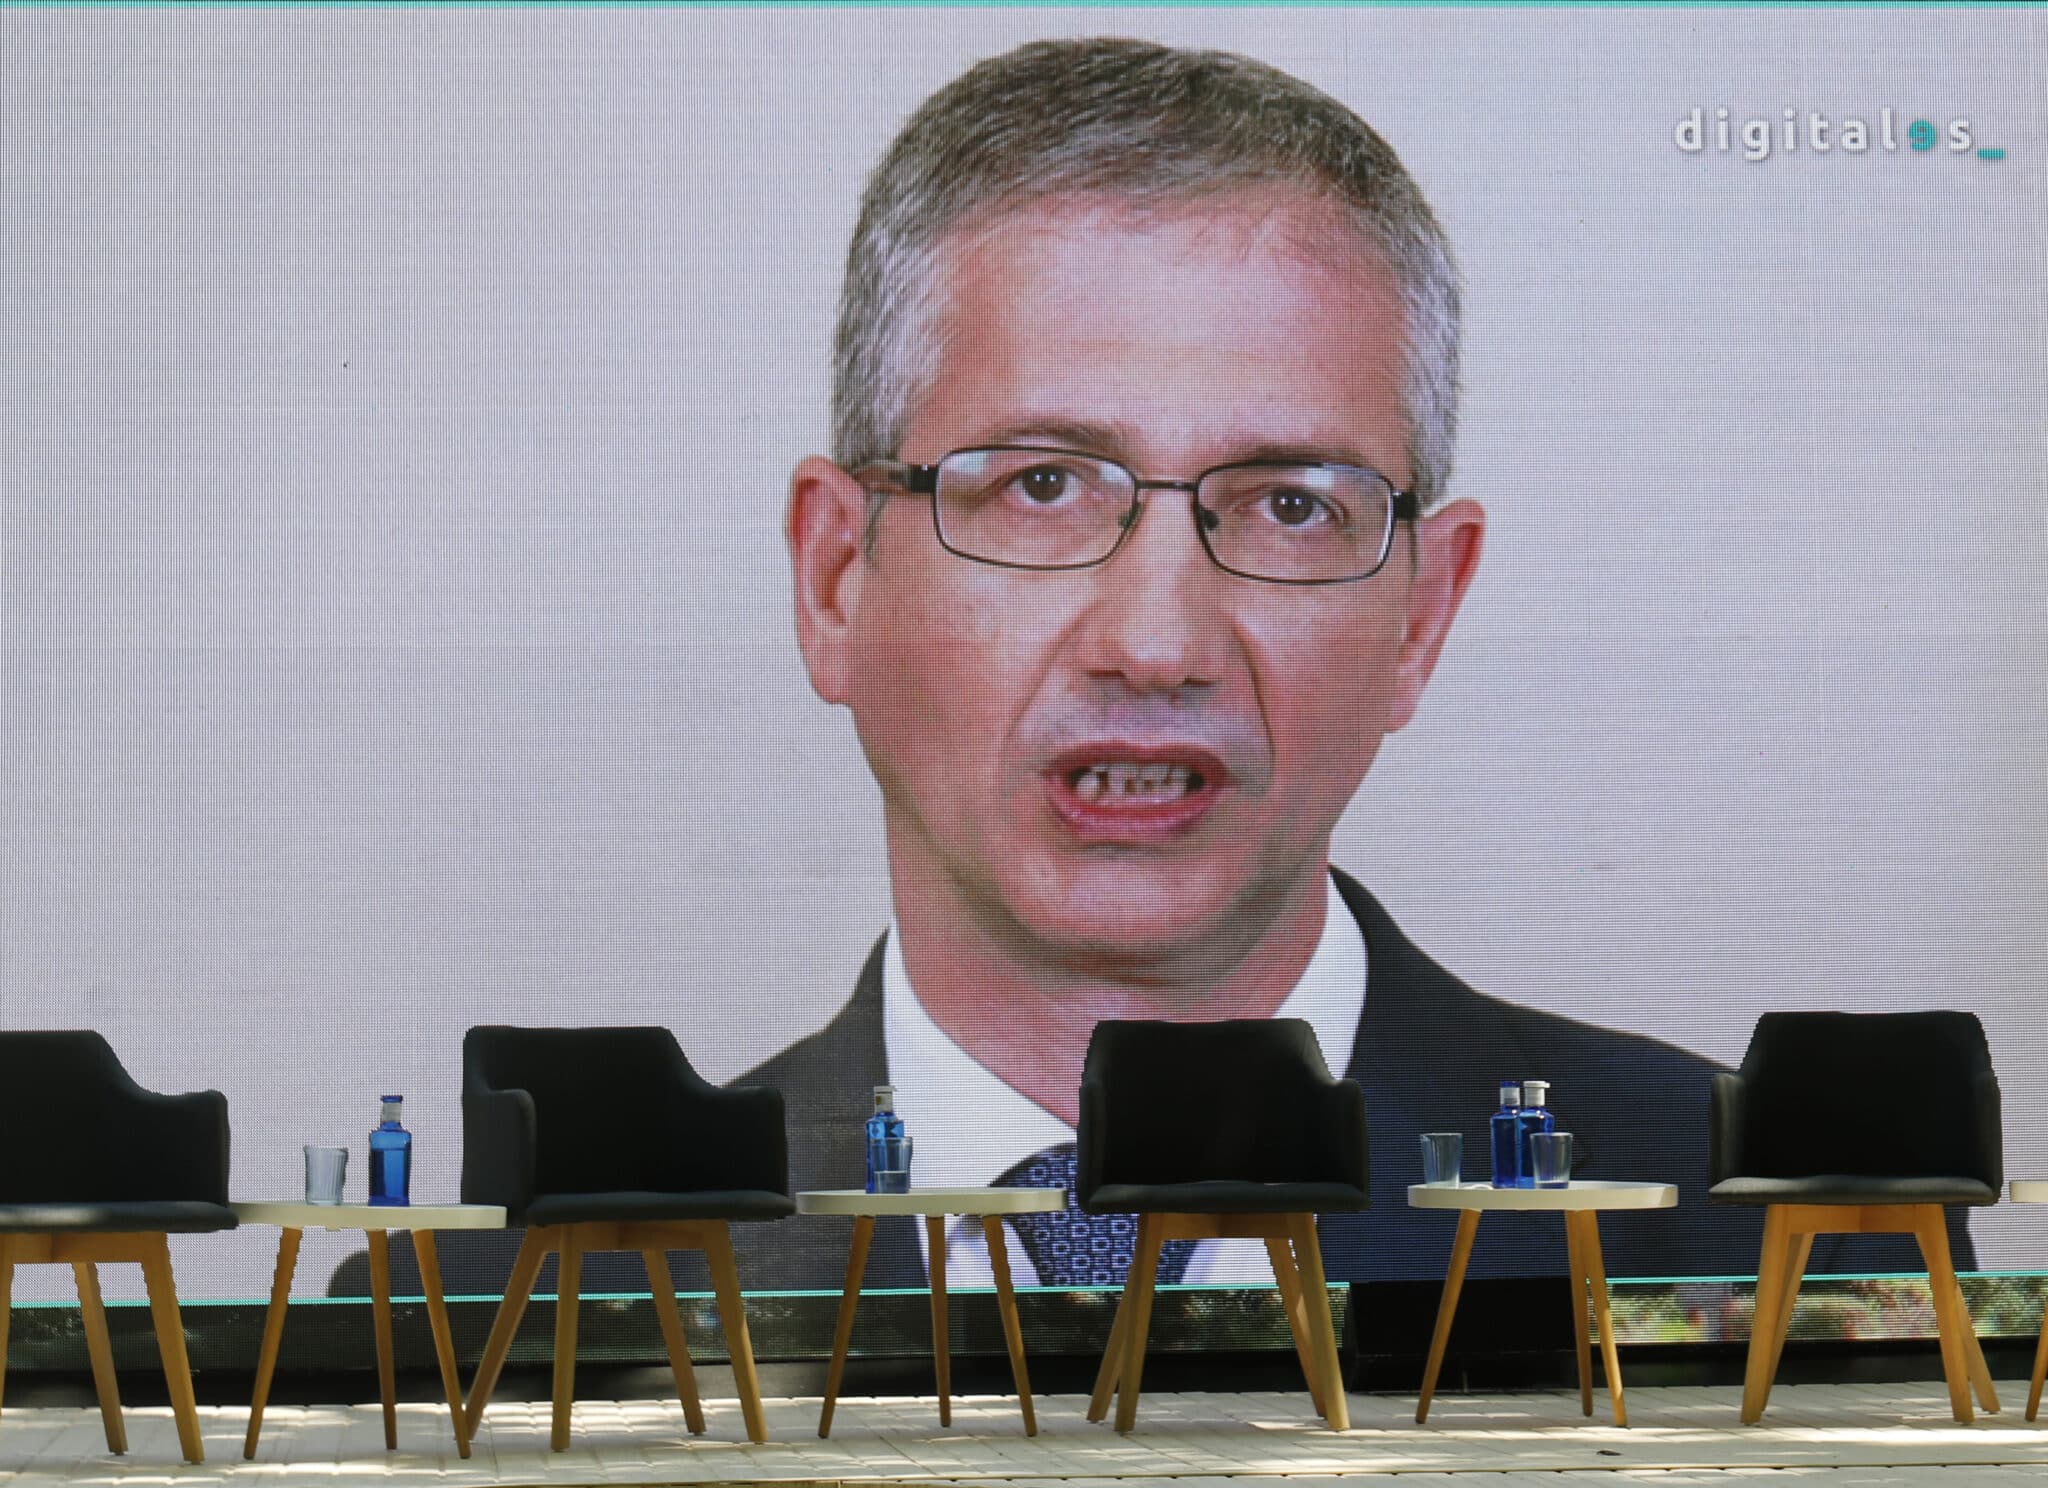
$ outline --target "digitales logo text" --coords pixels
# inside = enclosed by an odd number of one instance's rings
[[[1710,116],[1704,107],[1695,107],[1677,121],[1673,132],[1674,144],[1686,154],[1740,154],[1745,161],[1760,162],[1778,154],[1865,154],[1873,151],[1970,155],[1986,160],[2004,159],[2004,149],[1979,146],[1970,119],[1955,116],[1941,123],[1923,117],[1899,122],[1892,107],[1881,108],[1873,119],[1854,116],[1835,119],[1820,111],[1785,107],[1776,120],[1767,115],[1735,120],[1728,107],[1715,108]]]

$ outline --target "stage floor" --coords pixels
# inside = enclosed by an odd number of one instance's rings
[[[378,1407],[271,1406],[256,1460],[241,1460],[244,1409],[201,1408],[207,1463],[182,1465],[167,1406],[130,1408],[128,1456],[107,1454],[96,1408],[9,1408],[0,1420],[0,1471],[14,1488],[61,1484],[241,1483],[274,1486],[370,1483],[464,1485],[937,1483],[1038,1488],[1162,1478],[1213,1485],[1244,1478],[1328,1479],[1397,1474],[1406,1488],[1482,1473],[1472,1486],[1733,1483],[1792,1468],[1822,1488],[1901,1483],[1990,1488],[2040,1482],[2048,1461],[2048,1424],[2023,1421],[2024,1382],[2001,1381],[2003,1413],[1956,1426],[1940,1383],[1779,1386],[1762,1427],[1739,1426],[1737,1387],[1654,1387],[1629,1390],[1630,1429],[1584,1420],[1571,1393],[1439,1396],[1427,1428],[1413,1424],[1414,1397],[1352,1395],[1353,1430],[1338,1436],[1313,1422],[1303,1393],[1161,1394],[1144,1397],[1137,1430],[1127,1436],[1085,1421],[1083,1396],[1045,1396],[1038,1401],[1040,1436],[1024,1438],[1014,1399],[976,1396],[956,1402],[952,1428],[940,1429],[930,1398],[848,1398],[841,1402],[830,1442],[816,1437],[817,1399],[769,1400],[769,1445],[746,1444],[736,1402],[707,1400],[707,1435],[688,1439],[676,1402],[595,1400],[577,1404],[572,1449],[550,1453],[546,1402],[494,1402],[469,1462],[455,1456],[444,1407],[400,1405],[398,1452],[385,1452]]]

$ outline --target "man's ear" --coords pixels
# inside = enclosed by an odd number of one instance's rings
[[[785,537],[791,561],[798,640],[814,690],[829,703],[846,703],[851,679],[853,625],[866,563],[863,551],[868,493],[851,475],[829,460],[815,456],[803,460],[793,475],[785,521]]]
[[[1483,509],[1473,500],[1452,501],[1415,525],[1415,567],[1410,586],[1404,635],[1397,664],[1389,730],[1403,728],[1414,715],[1480,558],[1485,520]]]

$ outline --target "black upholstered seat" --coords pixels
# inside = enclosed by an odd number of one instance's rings
[[[1767,1206],[1743,1410],[1746,1423],[1761,1417],[1815,1233],[1908,1231],[1917,1237],[1929,1272],[1952,1408],[1958,1420],[1971,1420],[1970,1391],[1973,1381],[1986,1410],[1998,1405],[1954,1275],[1943,1206],[1994,1204],[2004,1183],[1999,1089],[1982,1027],[1974,1014],[1949,1010],[1898,1013],[1778,1012],[1760,1018],[1739,1071],[1714,1077],[1710,1113],[1710,1202]]]
[[[116,1454],[127,1448],[96,1266],[102,1262],[137,1262],[142,1267],[183,1455],[194,1464],[204,1459],[166,1235],[235,1229],[238,1220],[227,1204],[230,1138],[226,1101],[216,1090],[167,1096],[143,1089],[128,1075],[101,1034],[90,1031],[0,1032],[0,1087],[28,1135],[0,1146],[0,1380],[4,1380],[6,1337],[14,1265],[63,1262],[73,1267],[107,1446]]]
[[[1349,1425],[1314,1215],[1368,1208],[1367,1131],[1363,1093],[1354,1082],[1331,1077],[1310,1024],[1293,1018],[1195,1023],[1104,1021],[1095,1027],[1084,1065],[1077,1130],[1076,1201],[1090,1213],[1132,1212],[1140,1216],[1136,1250],[1090,1408],[1090,1420],[1104,1417],[1112,1389],[1119,1391],[1117,1429],[1129,1430],[1135,1417],[1160,1247],[1168,1240],[1240,1237],[1265,1240],[1317,1411],[1337,1430]]]
[[[705,1429],[666,1253],[679,1248],[704,1249],[710,1266],[749,1437],[765,1441],[765,1428],[727,1222],[775,1220],[791,1213],[782,1096],[767,1089],[721,1089],[700,1078],[665,1027],[523,1028],[484,1026],[470,1029],[464,1040],[464,1202],[504,1205],[510,1223],[528,1227],[466,1407],[472,1437],[496,1382],[541,1263],[549,1251],[559,1252],[552,1446],[568,1446],[581,1255],[591,1249],[641,1252],[690,1430]]]

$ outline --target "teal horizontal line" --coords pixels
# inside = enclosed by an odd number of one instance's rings
[[[1991,161],[2003,160],[2007,152],[2002,148],[1981,148],[1976,151],[1978,158]]]
[[[1608,1278],[1609,1290],[1630,1287],[1711,1284],[1754,1284],[1759,1279],[1753,1274],[1732,1275]],[[1899,1273],[1807,1273],[1805,1284],[1851,1281],[1918,1281],[1926,1279],[1927,1272]],[[2004,1272],[1957,1271],[1958,1279],[1968,1279],[2043,1278],[2048,1273],[2023,1271]]]

